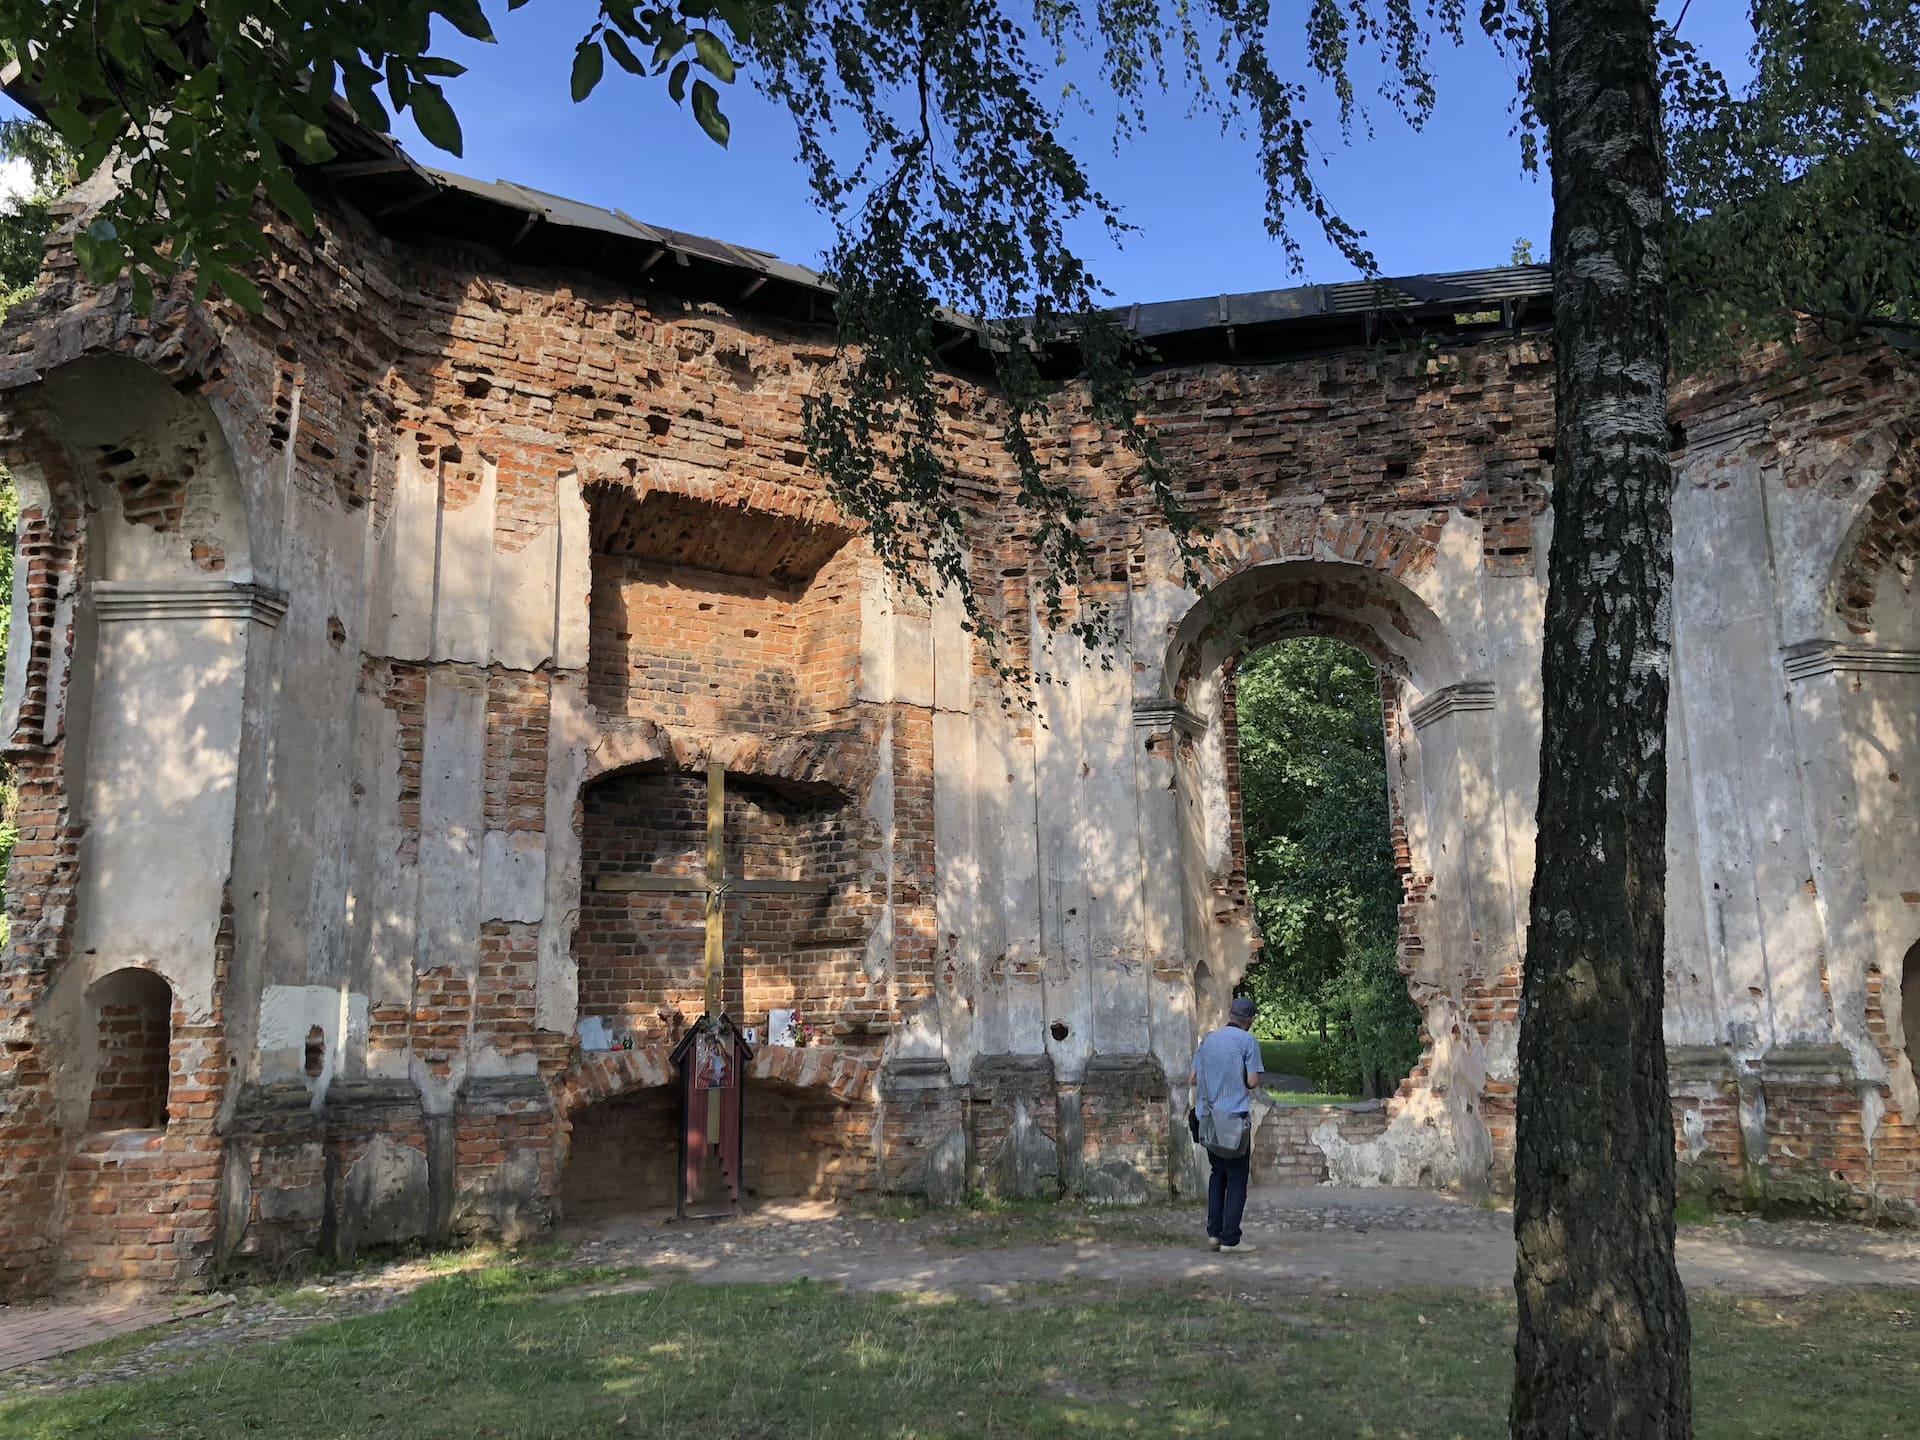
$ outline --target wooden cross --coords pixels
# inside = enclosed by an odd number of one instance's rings
[[[705,1015],[714,1020],[722,1013],[724,962],[724,903],[728,895],[749,894],[827,895],[833,887],[826,881],[783,879],[727,879],[724,843],[725,770],[719,762],[710,762],[707,772],[706,852],[704,874],[698,877],[660,874],[622,874],[595,877],[594,889],[601,892],[693,893],[705,895]]]

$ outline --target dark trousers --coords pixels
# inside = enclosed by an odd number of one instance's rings
[[[1223,1247],[1236,1246],[1242,1238],[1241,1225],[1248,1187],[1251,1153],[1230,1159],[1220,1157],[1209,1152],[1210,1172],[1208,1192],[1207,1235],[1219,1239]]]

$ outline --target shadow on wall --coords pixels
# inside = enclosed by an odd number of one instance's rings
[[[796,1009],[834,1024],[869,1025],[878,1018],[860,958],[871,921],[856,891],[861,860],[859,827],[845,796],[833,787],[730,774],[725,785],[726,878],[735,888],[726,901],[725,1008],[749,1027],[765,1026],[771,1008]],[[689,1021],[703,1009],[705,922],[706,779],[702,774],[635,766],[591,781],[582,797],[582,899],[572,950],[579,972],[579,1013],[643,1040],[677,1040],[673,1016]],[[818,883],[821,893],[755,891],[753,882]]]
[[[572,1118],[568,1155],[561,1179],[562,1214],[572,1220],[655,1214],[672,1210],[676,1204],[679,1155],[679,1087],[673,1082],[624,1095],[585,1108]],[[871,1134],[872,1112],[816,1090],[756,1079],[746,1082],[744,1147],[745,1192],[751,1200],[802,1197],[845,1197],[872,1175],[865,1151]]]

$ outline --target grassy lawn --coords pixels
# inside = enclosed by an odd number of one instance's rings
[[[1311,1077],[1313,1073],[1313,1057],[1322,1043],[1311,1036],[1274,1040],[1263,1039],[1259,1041],[1265,1071],[1270,1074],[1285,1074]]]
[[[1350,1104],[1362,1098],[1356,1095],[1307,1092],[1291,1092],[1268,1089],[1265,1093],[1275,1104],[1314,1106],[1334,1104]]]
[[[1283,1039],[1263,1039],[1259,1041],[1265,1074],[1311,1077],[1315,1074],[1314,1057],[1323,1043],[1313,1035]],[[1311,1105],[1353,1102],[1361,1097],[1351,1094],[1292,1092],[1267,1089],[1268,1097],[1279,1103]]]
[[[0,1433],[12,1440],[129,1440],[133,1437],[440,1437],[709,1436],[744,1437],[1184,1436],[1491,1437],[1502,1436],[1512,1313],[1504,1297],[1465,1293],[1322,1297],[1037,1288],[1006,1304],[850,1295],[817,1284],[711,1287],[664,1279],[657,1290],[578,1299],[577,1276],[504,1266],[436,1279],[395,1310],[317,1328],[277,1344],[233,1347],[174,1375],[43,1398],[0,1400]],[[1913,1295],[1881,1292],[1776,1301],[1696,1300],[1696,1389],[1701,1437],[1821,1437],[1825,1440],[1911,1435],[1920,1377],[1920,1333]]]

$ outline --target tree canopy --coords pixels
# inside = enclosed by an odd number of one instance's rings
[[[1372,126],[1376,107],[1419,127],[1436,103],[1432,47],[1468,43],[1476,27],[1513,62],[1520,163],[1536,166],[1544,133],[1546,0],[1381,0],[1317,0],[1284,10],[1265,0],[1083,5],[1076,0],[657,0],[604,0],[577,46],[565,85],[576,102],[619,73],[664,86],[712,142],[728,143],[725,89],[745,79],[788,112],[816,199],[835,229],[824,269],[839,293],[840,380],[812,398],[805,423],[810,455],[846,512],[867,525],[873,548],[909,586],[956,586],[989,643],[1001,626],[974,590],[967,520],[950,484],[934,333],[941,315],[963,312],[985,327],[1005,404],[1003,432],[1046,619],[1097,639],[1108,627],[1100,609],[1070,600],[1090,561],[1081,495],[1044,457],[1053,384],[1042,360],[1069,345],[1096,419],[1111,430],[1191,563],[1204,547],[1138,406],[1133,377],[1142,352],[1102,308],[1107,294],[1069,236],[1088,217],[1117,233],[1127,224],[1060,133],[1067,106],[1109,115],[1120,141],[1145,124],[1148,96],[1169,90],[1251,140],[1266,195],[1266,224],[1298,271],[1297,225],[1315,226],[1364,274],[1374,269],[1358,220],[1335,210],[1321,183],[1338,143]],[[441,52],[450,33],[491,40],[493,16],[531,0],[0,0],[0,40],[85,172],[117,154],[125,182],[75,243],[95,280],[130,274],[137,304],[178,270],[248,306],[260,303],[247,267],[266,247],[256,194],[309,228],[315,217],[299,172],[330,159],[330,103],[383,133],[403,111],[435,146],[459,156],[458,64]],[[1675,30],[1661,26],[1682,354],[1703,352],[1736,321],[1778,332],[1791,308],[1846,324],[1911,315],[1918,263],[1882,222],[1916,206],[1916,0],[1751,0],[1761,62],[1752,85],[1736,95]],[[1311,114],[1329,98],[1339,134],[1320,137]],[[1090,58],[1097,86],[1073,83],[1067,56]]]

